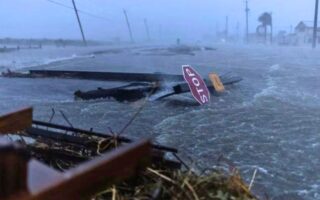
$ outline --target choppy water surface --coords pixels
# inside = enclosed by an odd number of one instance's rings
[[[212,71],[220,73],[231,71],[243,77],[243,82],[227,88],[225,94],[212,98],[212,104],[202,107],[197,105],[191,95],[175,96],[159,102],[149,102],[141,114],[127,131],[126,135],[134,138],[143,137],[151,137],[159,142],[179,148],[185,157],[189,156],[203,168],[215,165],[219,156],[223,155],[233,161],[240,169],[246,180],[249,181],[255,169],[258,169],[256,184],[256,191],[265,191],[271,197],[278,199],[320,199],[320,159],[319,155],[320,149],[320,77],[320,52],[308,49],[271,47],[218,46],[217,51],[196,51],[194,56],[190,55],[168,55],[146,54],[145,47],[138,47],[124,50],[100,52],[90,56],[61,61],[40,66],[37,68],[110,71],[180,73],[182,64],[189,64],[193,66],[204,75]],[[73,92],[77,89],[88,89],[118,85],[120,83],[112,83],[89,81],[49,79],[8,79],[0,78],[0,99],[2,112],[25,105],[34,105],[37,119],[46,120],[51,116],[51,108],[58,110],[63,110],[74,126],[85,128],[93,127],[97,130],[107,132],[109,127],[116,131],[122,128],[139,107],[140,103],[120,103],[108,100],[73,102]],[[57,113],[55,122],[64,123]]]

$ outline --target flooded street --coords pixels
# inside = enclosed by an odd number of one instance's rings
[[[244,81],[228,87],[225,93],[211,98],[211,104],[200,107],[190,94],[174,96],[160,101],[148,102],[140,115],[126,131],[126,135],[132,138],[149,137],[160,143],[178,148],[185,159],[194,161],[202,168],[209,168],[217,164],[217,160],[221,155],[233,161],[240,170],[246,181],[250,182],[254,170],[258,169],[255,185],[255,191],[263,192],[276,199],[320,199],[320,158],[318,154],[320,150],[320,76],[320,67],[319,50],[314,51],[309,48],[289,48],[265,46],[215,45],[216,50],[206,51],[202,49],[193,51],[192,54],[169,54],[153,50],[157,48],[168,48],[164,46],[133,46],[129,48],[116,47],[76,50],[81,53],[74,57],[73,49],[62,53],[54,53],[54,57],[47,56],[50,62],[38,59],[45,54],[39,50],[34,50],[34,60],[20,61],[22,55],[3,54],[2,70],[8,67],[22,71],[29,69],[45,69],[132,72],[158,72],[176,74],[181,74],[181,65],[190,64],[206,78],[209,72],[223,73],[231,72],[242,77]],[[73,91],[93,89],[98,87],[107,88],[122,84],[98,81],[49,79],[16,79],[0,78],[0,103],[1,113],[30,105],[35,107],[35,119],[49,121],[53,109],[63,111],[73,126],[109,133],[109,127],[115,132],[120,131],[140,107],[142,102],[130,103],[120,103],[112,100],[74,101]],[[67,124],[57,111],[53,122]],[[21,64],[13,66],[12,62]],[[52,58],[63,58],[56,60]]]

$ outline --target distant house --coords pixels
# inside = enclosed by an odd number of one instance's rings
[[[313,40],[313,29],[314,25],[313,21],[301,21],[295,28],[295,40],[294,42],[296,45],[311,44]],[[319,25],[319,27],[317,31],[318,32],[317,43],[320,43],[320,23],[318,23]]]

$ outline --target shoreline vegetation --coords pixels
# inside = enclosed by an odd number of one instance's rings
[[[139,199],[151,199],[153,200],[158,199],[187,200],[205,200],[209,199],[218,200],[256,200],[257,198],[251,193],[250,188],[242,179],[238,172],[230,173],[223,170],[216,169],[208,171],[202,174],[198,174],[190,170],[173,170],[148,168],[143,171],[135,178],[110,187],[98,194],[92,199],[97,200],[110,200],[108,199],[116,200]]]

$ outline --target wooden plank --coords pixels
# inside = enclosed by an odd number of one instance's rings
[[[0,134],[3,134],[12,133],[24,130],[32,126],[33,110],[30,106],[29,108],[22,109],[18,111],[4,115],[0,117]]]
[[[89,136],[95,136],[104,138],[109,139],[111,139],[115,136],[109,135],[106,133],[93,132],[92,130],[87,130],[70,127],[56,124],[45,122],[34,120],[33,119],[33,124],[40,130],[50,128],[65,132],[68,131],[72,132],[76,134],[80,133],[85,134],[86,134]],[[170,152],[174,153],[178,153],[178,150],[175,148],[165,146],[156,144],[153,144],[152,147],[156,149]],[[130,143],[134,141],[130,139],[122,136],[117,136],[117,140],[120,142],[126,143]],[[42,129],[38,128],[40,127],[44,127]]]
[[[14,194],[22,193],[27,191],[27,165],[29,158],[25,151],[16,144],[10,142],[1,138],[0,145],[0,199],[5,199]]]
[[[182,81],[184,80],[182,75],[167,74],[155,73],[134,73],[112,72],[105,72],[83,71],[73,71],[51,70],[30,70],[29,72],[31,77],[45,77],[68,78],[72,78],[92,80],[116,81],[135,82],[141,82],[139,81],[145,82],[168,81]]]
[[[45,200],[68,199],[83,199],[98,192],[103,188],[129,177],[135,173],[138,169],[145,165],[150,158],[151,154],[151,143],[147,140],[142,141],[127,145],[111,152],[103,155],[93,160],[67,172],[64,174],[62,179],[55,179],[54,182],[48,185],[42,190],[30,194],[30,196],[25,196],[20,200]],[[44,181],[47,177],[43,177]]]
[[[98,145],[100,141],[101,144],[101,141],[97,139],[98,140],[93,139],[89,139],[89,135],[88,137],[82,137],[75,135],[71,135],[59,132],[56,132],[48,130],[32,127],[27,129],[25,133],[31,136],[36,137],[40,137],[57,141],[62,142],[72,143],[80,145],[86,145],[84,146],[89,147],[96,148]]]

